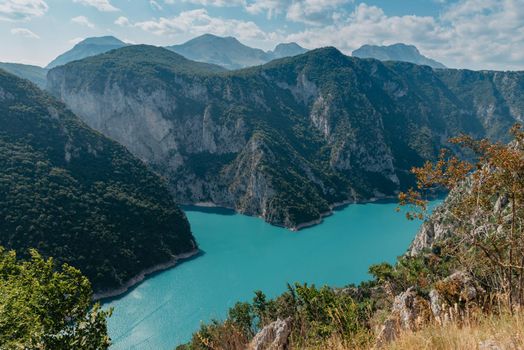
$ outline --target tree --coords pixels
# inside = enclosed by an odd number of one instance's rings
[[[53,350],[70,349],[92,350],[107,349],[111,343],[107,331],[106,318],[110,316],[111,311],[102,311],[99,304],[92,305],[92,295],[91,286],[87,278],[83,276],[79,270],[65,264],[57,268],[52,258],[45,259],[35,250],[30,251],[31,258],[27,261],[18,260],[15,252],[0,248],[0,349],[49,349]]]
[[[461,146],[473,154],[473,161],[462,160],[443,151],[436,163],[426,162],[422,167],[411,169],[417,178],[417,188],[400,194],[399,198],[402,205],[411,205],[413,210],[408,213],[408,218],[425,218],[427,206],[426,194],[442,188],[450,191],[446,204],[453,232],[453,244],[448,248],[453,251],[453,255],[460,259],[463,267],[469,270],[493,296],[503,296],[511,309],[517,304],[524,305],[524,132],[520,125],[515,125],[510,132],[514,140],[508,144],[492,143],[487,140],[475,140],[467,136],[450,139],[451,143]]]

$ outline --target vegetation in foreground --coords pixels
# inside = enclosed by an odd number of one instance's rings
[[[0,247],[0,349],[21,349],[66,350],[74,349],[85,350],[100,350],[109,348],[110,340],[107,334],[106,317],[110,316],[111,311],[102,311],[97,303],[92,307],[92,295],[91,286],[87,278],[83,276],[79,270],[65,264],[58,268],[52,259],[45,259],[35,250],[30,251],[31,258],[25,261],[18,260],[15,252]]]
[[[524,301],[524,133],[518,124],[511,131],[514,140],[508,144],[493,144],[486,140],[476,141],[468,137],[460,137],[450,141],[467,149],[474,161],[467,162],[443,152],[436,163],[428,163],[412,170],[418,180],[418,187],[400,195],[401,204],[412,206],[407,218],[426,218],[427,195],[438,189],[450,189],[450,194],[444,204],[445,215],[440,219],[448,233],[445,238],[431,244],[421,254],[401,256],[396,265],[383,264],[372,266],[369,271],[374,277],[373,281],[340,289],[302,285],[289,286],[288,291],[273,300],[267,300],[263,293],[256,292],[252,303],[238,303],[230,310],[226,320],[202,325],[188,344],[178,347],[185,350],[271,348],[260,342],[262,332],[277,324],[287,324],[286,338],[279,345],[278,349],[362,349],[376,346],[395,349],[441,349],[478,348],[481,342],[502,348],[517,349],[522,347],[522,314],[520,310]],[[279,336],[273,331],[274,340]]]

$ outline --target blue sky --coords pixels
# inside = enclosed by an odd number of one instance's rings
[[[364,44],[377,44],[384,45],[399,42],[416,45],[423,54],[438,60],[451,67],[477,69],[524,70],[524,0],[284,0],[0,0],[0,61],[17,62],[44,65],[82,39],[90,36],[113,35],[127,42],[160,45],[176,44],[205,33],[234,36],[247,45],[271,50],[278,42],[295,41],[307,48],[334,46],[347,54]]]

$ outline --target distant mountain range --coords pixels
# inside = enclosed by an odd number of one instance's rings
[[[274,59],[301,54],[308,51],[295,43],[279,44],[274,51],[265,51],[247,46],[243,44],[233,37],[221,37],[209,34],[205,34],[188,41],[184,44],[169,46],[165,47],[191,60],[210,63],[219,65],[231,70],[264,64]]]
[[[218,65],[230,70],[245,68],[264,64],[276,59],[304,54],[308,50],[295,43],[279,43],[272,52],[246,46],[233,37],[221,37],[209,34],[205,34],[179,45],[167,46],[166,48],[191,60]],[[100,54],[130,45],[112,36],[86,38],[71,49],[57,57],[44,68],[28,65],[9,63],[0,63],[0,67],[20,77],[28,79],[44,89],[46,84],[46,76],[48,69],[71,62]],[[389,60],[410,62],[415,64],[428,65],[434,68],[446,68],[440,63],[421,55],[417,48],[410,45],[396,44],[388,46],[377,46],[365,45],[353,52],[353,57],[368,58],[374,58],[385,61]]]
[[[50,69],[60,65],[62,65],[72,61],[81,59],[99,54],[128,45],[128,44],[112,36],[104,36],[102,37],[96,37],[88,38],[78,43],[71,49],[60,55],[48,64],[46,68]]]
[[[236,39],[232,37],[221,37],[209,34],[205,34],[188,41],[186,43],[179,45],[168,46],[167,49],[176,52],[189,59],[196,61],[219,65],[228,69],[236,69],[263,64],[277,58],[292,56],[308,51],[295,43],[280,44],[276,46],[275,50],[266,52],[260,49],[252,48],[241,43]],[[48,69],[73,61],[104,53],[114,49],[130,45],[112,36],[88,38],[78,43],[70,50],[62,54],[47,65]]]
[[[38,66],[21,64],[15,63],[4,63],[0,62],[0,69],[4,69],[4,70],[21,78],[27,79],[31,81],[41,88],[44,89],[46,85],[46,77],[48,70],[44,68]]]
[[[209,202],[245,213],[262,217],[271,223],[297,229],[308,222],[316,222],[337,203],[395,196],[397,192],[413,184],[410,169],[428,159],[433,159],[449,137],[463,132],[479,137],[501,138],[513,123],[524,120],[524,72],[500,72],[439,69],[404,62],[367,60],[346,56],[334,48],[318,49],[239,71],[222,72],[219,66],[194,62],[163,48],[140,45],[126,47],[52,69],[48,74],[48,88],[90,126],[124,145],[133,153],[166,178],[176,199],[183,203]]]
[[[365,45],[352,52],[352,57],[367,58],[372,58],[384,61],[395,61],[408,62],[422,65],[426,65],[434,68],[438,68],[442,69],[447,67],[446,66],[421,54],[415,46],[399,43],[394,45],[385,46]]]

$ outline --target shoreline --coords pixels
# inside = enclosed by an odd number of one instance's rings
[[[373,203],[382,200],[388,200],[393,199],[398,197],[395,196],[386,196],[382,197],[374,197],[367,200],[357,201],[349,199],[341,202],[337,202],[330,205],[330,210],[325,212],[321,213],[319,218],[308,222],[301,223],[293,227],[287,228],[292,231],[297,232],[303,229],[318,225],[322,223],[326,217],[333,215],[335,211],[339,208],[349,205],[354,204],[362,204]]]
[[[198,248],[189,252],[177,255],[173,257],[170,261],[152,266],[152,267],[145,269],[141,271],[129,280],[122,286],[118,288],[105,291],[93,294],[92,300],[96,302],[102,300],[116,297],[121,296],[140,283],[144,281],[145,278],[152,274],[169,269],[176,266],[179,263],[183,261],[191,258],[201,253],[201,252]]]
[[[336,202],[329,205],[330,210],[320,213],[320,218],[290,227],[281,224],[271,223],[266,221],[263,216],[245,213],[241,213],[236,209],[219,205],[213,202],[206,201],[204,202],[198,202],[190,204],[182,204],[182,206],[186,206],[206,209],[209,208],[213,208],[230,210],[238,214],[260,218],[269,224],[275,226],[284,228],[294,232],[297,232],[303,229],[318,225],[322,223],[326,217],[332,216],[337,209],[352,204],[359,204],[374,203],[383,200],[392,200],[397,198],[396,194],[395,196],[387,196],[375,197],[365,200],[360,200],[348,199],[340,202]]]

